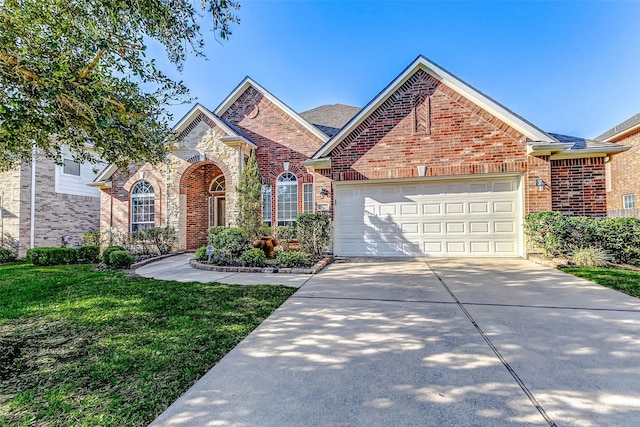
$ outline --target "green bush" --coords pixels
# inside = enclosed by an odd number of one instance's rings
[[[81,246],[76,249],[77,254],[77,258],[79,262],[93,263],[98,263],[100,256],[100,248],[97,246],[87,245],[85,246]]]
[[[265,265],[266,260],[266,256],[263,250],[257,248],[253,248],[243,252],[240,257],[241,261],[242,261],[243,265],[251,267],[261,267]]]
[[[301,267],[306,265],[310,263],[310,255],[306,253],[299,251],[280,251],[276,257],[275,262],[281,267],[287,268],[296,267]]]
[[[111,265],[110,262],[110,254],[115,251],[126,251],[125,247],[119,246],[110,246],[106,248],[105,248],[103,252],[102,253],[102,262],[107,265]]]
[[[297,236],[300,243],[300,250],[315,256],[319,256],[328,249],[331,236],[330,219],[329,215],[324,213],[300,214],[297,217]]]
[[[206,252],[206,247],[203,246],[203,247],[198,248],[195,252],[195,258],[199,261],[207,261],[208,259],[208,255]]]
[[[0,247],[0,264],[5,263],[12,262],[16,260],[17,258],[16,254],[11,250],[7,248]]]
[[[162,255],[170,253],[174,244],[177,240],[177,231],[172,227],[156,227],[147,229],[141,231],[144,239],[156,247],[158,253]]]
[[[279,244],[280,244],[283,250],[288,251],[289,249],[289,242],[296,238],[296,228],[293,226],[277,226],[275,230],[275,237],[279,240]]]
[[[216,249],[226,256],[237,257],[243,252],[251,247],[251,243],[244,232],[238,228],[226,228],[215,235],[211,244]]]
[[[612,256],[614,262],[621,263],[632,263],[640,258],[640,219],[636,218],[618,217],[620,218],[605,218],[599,222],[598,238],[599,244],[606,252]]]
[[[223,226],[210,226],[208,230],[208,236],[207,240],[208,244],[213,244],[213,242],[216,236],[228,228],[229,227]]]
[[[274,232],[273,227],[267,224],[263,223],[260,228],[259,231],[260,235],[263,236],[273,236]]]
[[[110,252],[109,259],[109,265],[115,268],[126,269],[130,267],[133,262],[133,257],[128,251],[124,250],[115,250]]]
[[[77,251],[73,248],[46,247],[44,248],[32,248],[27,251],[27,261],[37,266],[46,266],[68,264],[75,264],[77,261]]]
[[[552,258],[558,256],[565,256],[570,257],[584,248],[592,248],[597,249],[617,263],[630,263],[637,262],[640,258],[640,218],[608,218],[598,219],[585,217],[567,216],[557,212],[541,212],[527,215],[525,219],[525,232],[531,249],[540,251],[545,257]]]
[[[82,242],[83,246],[87,245],[88,246],[96,246],[100,247],[104,241],[102,240],[109,236],[102,235],[104,234],[98,229],[94,230],[91,230],[83,233],[82,238]]]
[[[574,251],[572,257],[572,261],[577,267],[584,268],[594,268],[603,266],[606,264],[607,256],[606,252],[603,249],[594,247],[588,247],[584,248],[579,248]]]

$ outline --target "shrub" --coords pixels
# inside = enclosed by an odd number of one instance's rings
[[[263,223],[260,228],[259,232],[261,236],[273,236],[274,232],[273,227],[267,224]]]
[[[102,254],[102,262],[107,265],[111,265],[110,262],[110,254],[115,251],[126,251],[125,247],[119,246],[110,246],[106,248],[105,249]]]
[[[83,245],[94,246],[101,246],[102,240],[101,242],[102,235],[101,231],[99,229],[95,230],[91,230],[83,233],[82,238],[82,243]]]
[[[98,263],[100,256],[100,247],[91,245],[87,245],[85,246],[81,246],[76,249],[77,254],[77,258],[79,262],[93,263]]]
[[[608,218],[602,219],[599,223],[598,239],[602,248],[613,257],[614,262],[621,263],[631,263],[640,258],[640,219],[634,218],[618,217],[620,218]]]
[[[292,267],[299,267],[304,266],[310,263],[310,258],[309,254],[299,251],[282,251],[278,253],[275,262],[281,267],[289,268]]]
[[[247,235],[248,239],[255,239],[259,235],[262,223],[261,217],[262,213],[262,192],[261,177],[255,153],[252,153],[249,158],[242,171],[239,183],[237,187],[238,203],[238,211],[237,224]]]
[[[606,262],[607,258],[607,254],[603,249],[594,247],[586,247],[577,249],[573,253],[572,260],[574,264],[578,267],[585,268],[592,268],[604,266]]]
[[[177,235],[176,230],[172,227],[155,227],[141,231],[145,241],[149,242],[156,247],[158,253],[162,255],[170,253],[173,246],[177,239]]]
[[[46,247],[44,248],[32,248],[27,251],[27,261],[37,266],[44,266],[68,264],[73,264],[77,262],[77,251],[73,248]]]
[[[208,259],[208,255],[206,252],[206,247],[203,246],[203,247],[198,248],[195,252],[195,256],[198,261],[207,261]]]
[[[209,244],[213,244],[213,242],[216,236],[228,228],[229,227],[221,226],[210,226],[208,230],[208,236],[207,241]]]
[[[525,231],[532,249],[540,250],[544,256],[551,258],[562,255],[571,256],[574,252],[584,248],[590,248],[601,249],[604,253],[609,255],[614,262],[621,263],[633,263],[640,259],[640,218],[605,218],[601,219],[566,216],[558,212],[541,212],[527,215],[525,219]]]
[[[279,244],[281,245],[283,250],[288,251],[289,249],[289,245],[290,241],[294,239],[296,235],[296,230],[294,226],[277,226],[275,230],[275,237],[279,240]]]
[[[240,257],[241,261],[242,261],[243,265],[253,267],[259,267],[264,266],[266,259],[266,255],[263,250],[257,248],[253,248],[243,252]]]
[[[124,250],[115,250],[110,252],[109,259],[109,265],[115,268],[128,269],[132,265],[133,261],[133,257],[128,251]]]
[[[215,249],[218,249],[222,254],[233,257],[239,256],[242,252],[251,247],[251,243],[244,232],[238,228],[226,228],[214,236],[212,243]]]
[[[314,214],[299,214],[297,217],[297,236],[300,243],[300,248],[302,252],[306,252],[315,256],[320,256],[323,252],[327,250],[331,237],[330,222],[330,218],[328,214],[324,213],[316,213]]]
[[[4,248],[0,247],[0,264],[15,261],[17,258],[16,254],[11,250],[7,248]]]

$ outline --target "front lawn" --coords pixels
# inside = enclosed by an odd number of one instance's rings
[[[120,272],[109,271],[95,272],[90,265],[34,267],[29,264],[0,265],[0,426],[96,425],[141,426],[148,424],[249,333],[294,292],[294,288],[266,285],[246,287],[219,284],[182,283],[130,277]]]
[[[621,270],[617,269],[599,268],[563,268],[562,271],[581,277],[599,284],[619,291],[632,296],[640,297],[640,271]]]

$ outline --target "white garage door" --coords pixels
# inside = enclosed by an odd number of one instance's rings
[[[480,256],[519,256],[521,243],[519,181],[518,176],[497,179],[483,180],[414,182],[402,184],[337,184],[335,190],[334,254],[341,256]]]

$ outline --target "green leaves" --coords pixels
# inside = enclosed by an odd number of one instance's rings
[[[239,209],[238,220],[238,226],[245,231],[251,240],[259,236],[262,223],[261,218],[262,202],[261,198],[262,192],[261,180],[255,153],[252,153],[247,162],[242,172],[239,184],[237,188],[238,194],[238,205]]]
[[[170,116],[165,108],[166,102],[188,102],[188,90],[184,84],[173,80],[157,67],[153,58],[147,58],[145,52],[148,41],[153,40],[163,47],[170,61],[180,70],[188,54],[202,55],[203,40],[200,31],[198,9],[188,0],[159,1],[149,0],[130,2],[123,0],[84,1],[70,0],[5,0],[0,5],[0,103],[0,170],[6,170],[23,161],[29,162],[34,145],[46,156],[59,160],[61,144],[67,144],[78,161],[97,161],[96,155],[108,162],[124,166],[131,161],[161,162],[164,158],[166,145],[173,137],[169,124]],[[233,13],[239,6],[235,3],[216,0],[207,0],[198,6],[213,16],[216,29],[224,39],[230,34],[230,26],[239,21]],[[93,146],[94,153],[87,149],[87,144]]]

